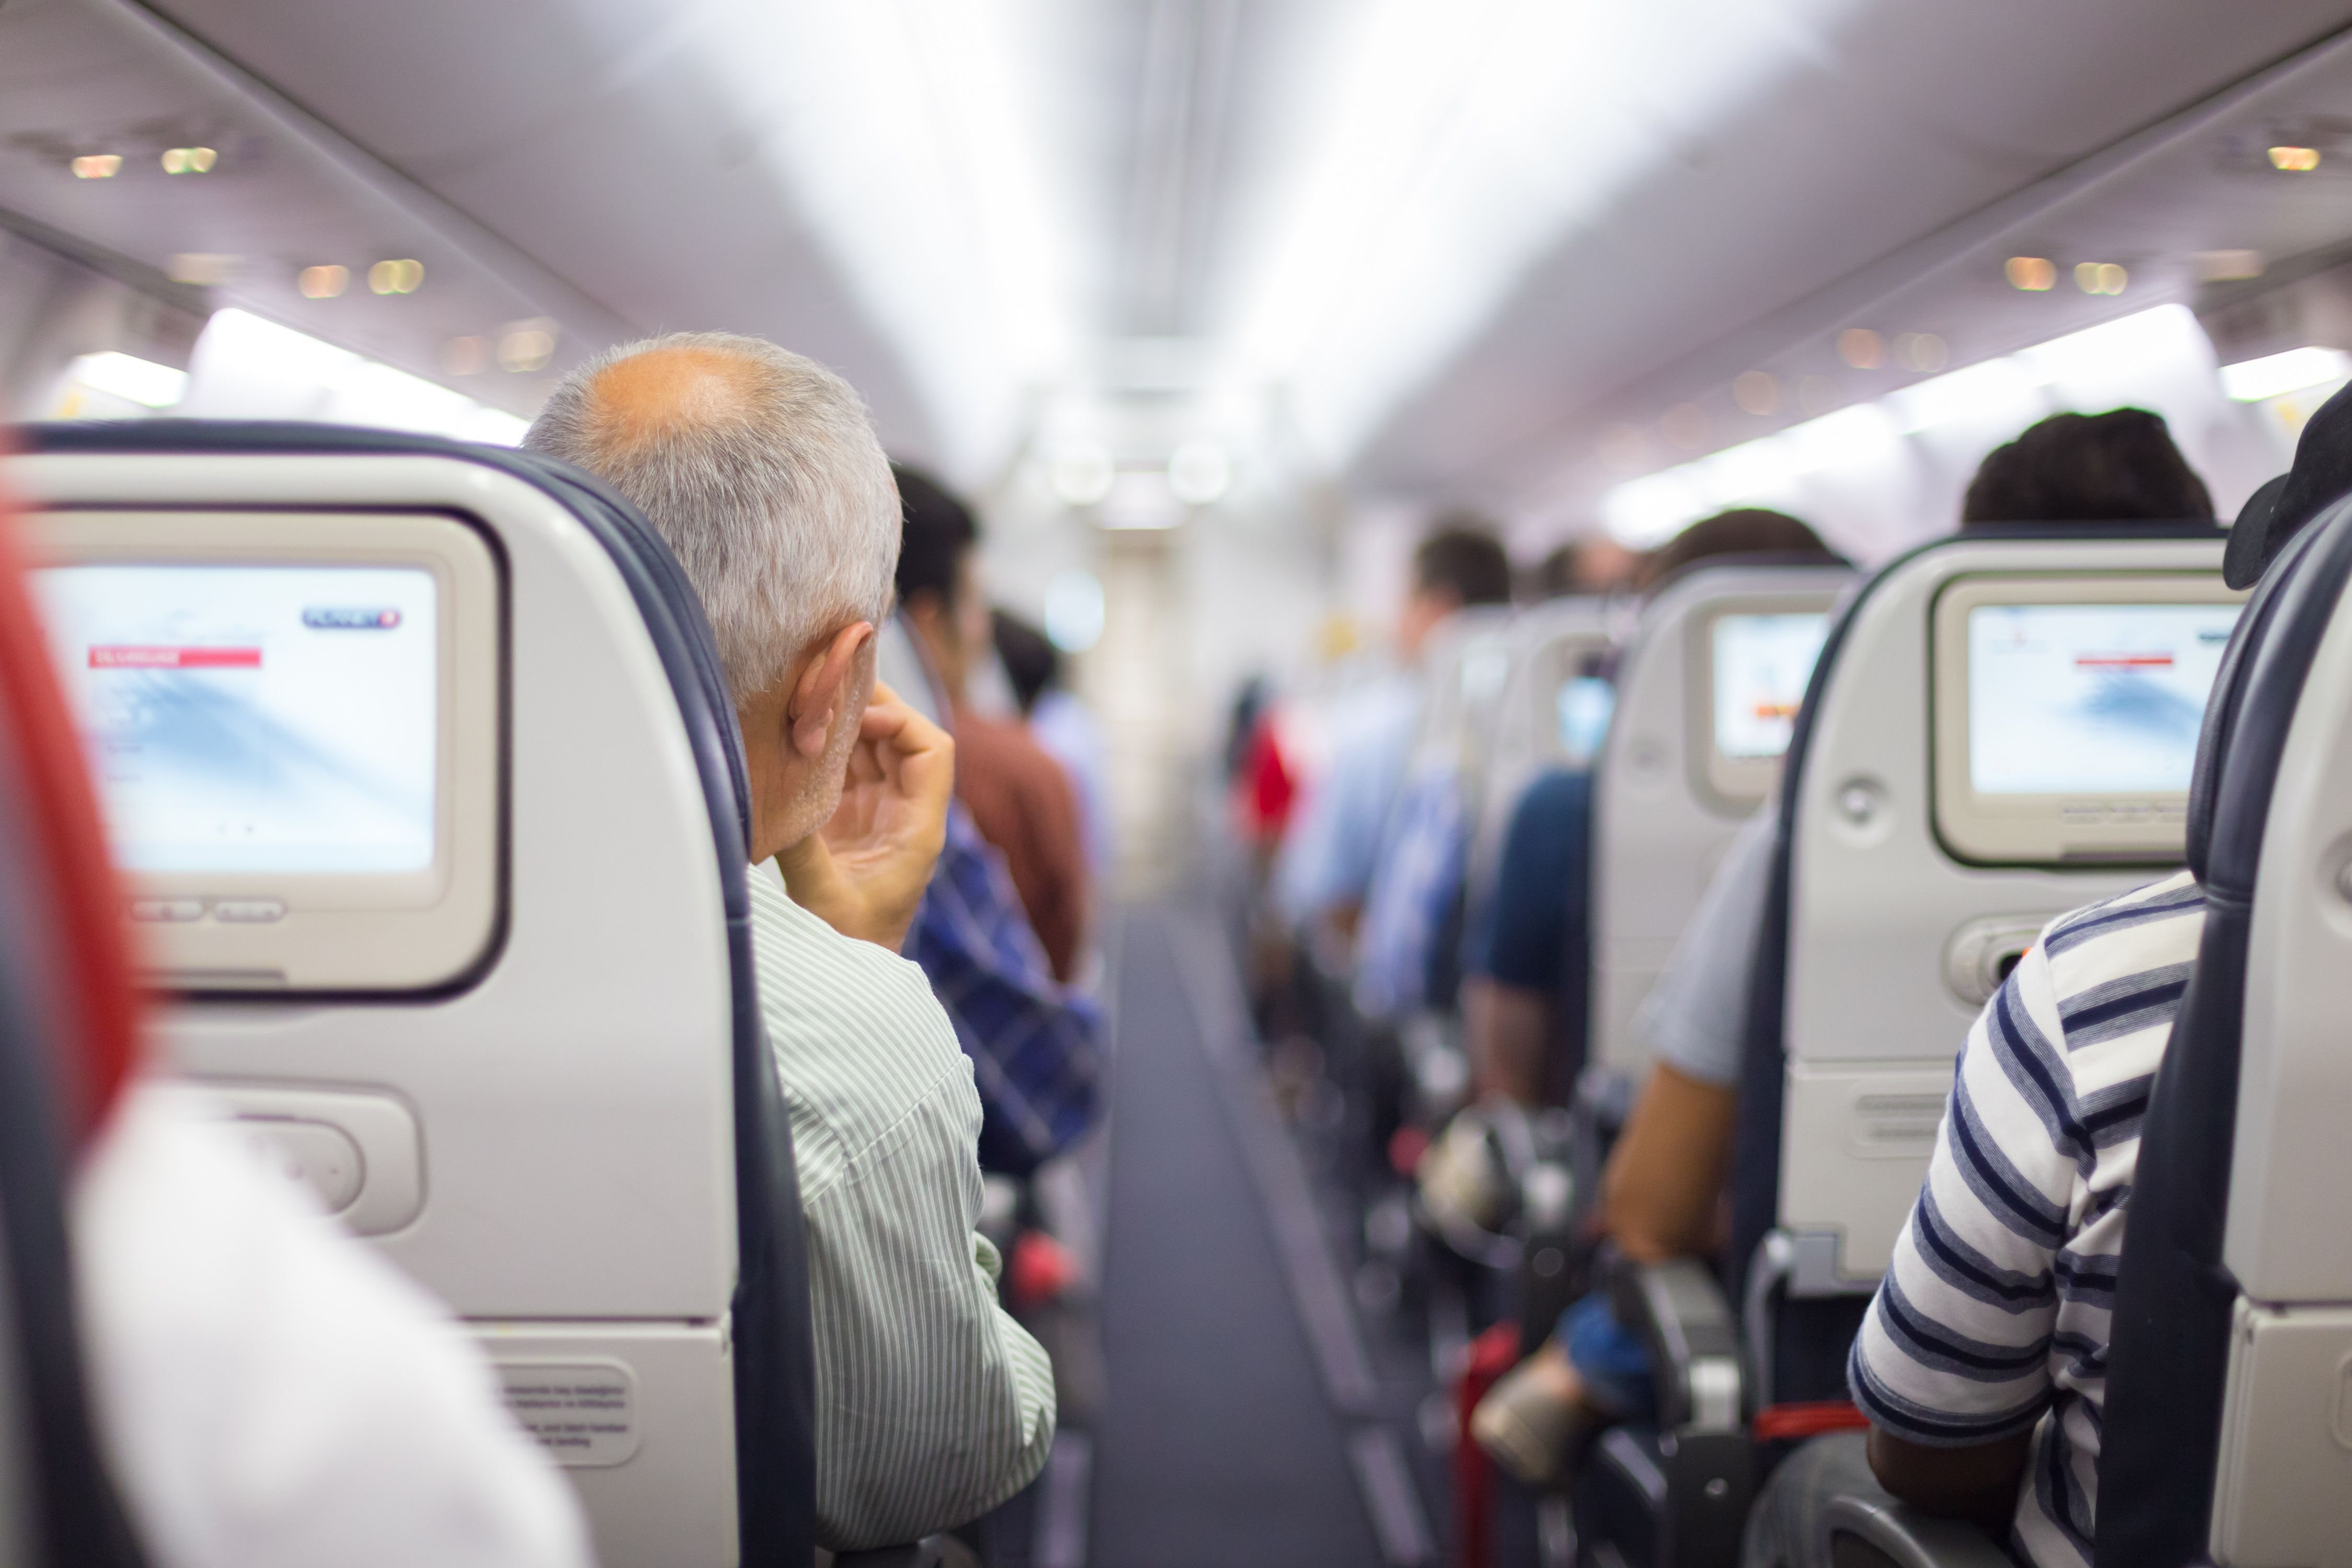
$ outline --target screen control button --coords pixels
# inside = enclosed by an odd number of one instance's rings
[[[331,1214],[341,1214],[357,1200],[364,1181],[364,1164],[356,1143],[341,1129],[312,1120],[238,1118],[236,1124],[246,1135],[253,1152],[268,1165],[282,1173],[288,1180],[309,1184]]]
[[[192,899],[146,899],[131,900],[129,907],[131,919],[137,921],[152,922],[186,922],[201,920],[205,912],[202,900]]]
[[[257,900],[217,900],[213,907],[214,918],[219,921],[236,923],[268,923],[283,919],[287,908],[281,900],[266,899]]]

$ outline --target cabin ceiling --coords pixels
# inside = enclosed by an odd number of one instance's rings
[[[238,258],[199,289],[444,380],[450,340],[551,321],[561,349],[544,366],[482,372],[463,390],[523,413],[572,359],[625,333],[718,326],[765,334],[835,364],[866,393],[894,449],[979,484],[1090,427],[1178,439],[1195,412],[1246,403],[1263,426],[1360,498],[1571,510],[1614,473],[1594,456],[1604,430],[1654,432],[1667,408],[1696,402],[1733,434],[1729,379],[1753,366],[1822,377],[1834,403],[1887,389],[1834,362],[1839,327],[1937,332],[1964,359],[2195,290],[2194,251],[2242,246],[2287,258],[2352,238],[2336,164],[2287,196],[2243,153],[2272,128],[2322,139],[2352,130],[2352,81],[2343,70],[2289,73],[2168,153],[2070,188],[2067,177],[2352,25],[2352,0],[2069,0],[1924,6],[1890,0],[1682,0],[1669,6],[1542,0],[527,0],[365,5],[332,0],[9,0],[0,6],[0,205],[20,232],[62,231],[162,276],[190,253]],[[1998,258],[2021,235],[2060,258],[2126,264],[2135,282],[2123,300],[2007,289]],[[421,256],[430,281],[413,297],[304,300],[292,283],[301,266]],[[149,166],[158,149],[200,134],[223,143],[216,172],[175,180]],[[119,179],[76,181],[70,156],[121,144],[132,157]]]

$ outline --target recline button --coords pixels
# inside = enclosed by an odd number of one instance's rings
[[[146,922],[185,922],[202,920],[205,910],[203,901],[192,899],[147,899],[131,900],[129,913],[133,921]]]
[[[282,901],[275,900],[222,900],[215,903],[213,912],[218,921],[238,923],[268,923],[282,919],[287,910]]]

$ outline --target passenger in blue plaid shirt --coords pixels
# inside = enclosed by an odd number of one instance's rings
[[[982,837],[961,801],[949,810],[946,841],[904,950],[925,972],[973,1064],[984,1116],[978,1153],[983,1169],[1022,1177],[1073,1144],[1090,1126],[1097,1102],[1100,1009],[1092,998],[1055,983],[999,856]]]

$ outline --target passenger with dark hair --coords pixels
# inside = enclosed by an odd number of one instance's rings
[[[1111,853],[1111,828],[1107,749],[1099,724],[1089,708],[1064,685],[1062,655],[1045,633],[1008,611],[992,612],[993,642],[1034,742],[1063,766],[1075,790],[1088,868],[1097,882],[1108,874]]]
[[[1642,556],[1605,535],[1588,535],[1559,545],[1545,556],[1529,576],[1528,597],[1537,601],[1576,595],[1606,596],[1632,587],[1641,564]]]
[[[1333,721],[1335,733],[1323,775],[1291,816],[1274,876],[1273,897],[1276,912],[1295,929],[1321,925],[1351,942],[1377,867],[1384,830],[1403,777],[1422,707],[1418,659],[1430,635],[1441,623],[1465,608],[1511,602],[1511,569],[1507,553],[1490,529],[1468,513],[1444,516],[1412,552],[1411,589],[1397,623],[1398,670],[1362,691]]]
[[[1643,559],[1634,574],[1634,586],[1644,594],[1653,593],[1679,572],[1704,562],[1732,556],[1772,557],[1791,563],[1843,564],[1843,558],[1829,550],[1809,525],[1785,513],[1764,508],[1740,508],[1718,513],[1693,523]]]
[[[1748,981],[1765,917],[1777,801],[1769,798],[1735,837],[1663,974],[1633,1021],[1655,1061],[1609,1160],[1601,1205],[1606,1226],[1620,1250],[1640,1263],[1711,1255],[1722,1243],[1719,1216],[1731,1153]],[[2030,516],[2001,520],[2048,522],[2170,518],[2210,506],[2205,489],[2171,445],[2160,419],[2136,409],[2104,416],[2054,416],[1988,456],[1969,490],[1964,527],[1995,521],[1977,507],[2071,509],[2065,517]],[[1499,1461],[1531,1479],[1556,1474],[1587,1431],[1647,1405],[1647,1355],[1601,1303],[1575,1308],[1558,1336],[1495,1386],[1474,1417],[1474,1434]]]
[[[897,474],[906,520],[896,580],[899,605],[932,675],[947,699],[958,754],[956,790],[983,837],[1003,856],[1021,903],[1059,982],[1074,979],[1086,916],[1087,878],[1076,794],[1069,779],[1020,723],[978,714],[968,704],[972,672],[994,651],[991,613],[974,574],[979,526],[963,504],[924,475],[898,465]]]
[[[1963,530],[1990,524],[2209,520],[2213,510],[2210,491],[2173,443],[2163,417],[2145,410],[2126,406],[2097,415],[2059,414],[2041,421],[1986,457],[1965,495],[1960,520]]]

